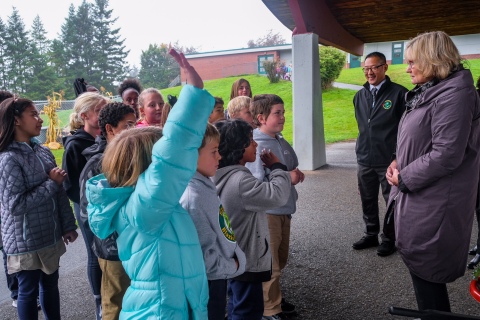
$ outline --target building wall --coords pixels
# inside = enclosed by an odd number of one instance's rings
[[[451,37],[453,41],[457,47],[461,55],[466,59],[480,59],[480,34],[471,34],[469,35],[453,36]],[[387,63],[391,64],[392,54],[392,42],[381,42],[377,43],[371,43],[365,44],[364,51],[364,56],[369,53],[375,51],[382,52],[385,56],[387,60]],[[404,40],[404,52],[405,54],[405,49],[408,43],[408,40]],[[348,60],[347,65],[349,68],[350,58],[350,53],[347,58]],[[364,59],[362,57],[362,65]]]
[[[230,76],[249,74],[258,74],[258,56],[267,55],[272,55],[273,53],[275,59],[280,57],[279,51],[275,50],[270,51],[254,52],[225,55],[209,56],[194,58],[189,58],[190,63],[202,77],[202,79],[207,80],[222,78]],[[183,83],[185,80],[185,76],[182,70],[181,77]]]

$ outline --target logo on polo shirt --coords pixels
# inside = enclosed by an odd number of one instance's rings
[[[392,103],[391,100],[386,100],[382,105],[383,108],[387,110],[391,108],[392,107]]]
[[[231,242],[236,242],[235,236],[228,217],[222,205],[220,203],[219,210],[219,224],[222,231],[222,232],[227,240]]]

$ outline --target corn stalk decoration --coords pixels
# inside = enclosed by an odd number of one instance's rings
[[[49,119],[49,125],[46,132],[46,140],[45,145],[51,149],[56,150],[61,148],[61,144],[57,142],[57,138],[61,136],[61,132],[60,125],[57,113],[57,109],[60,109],[61,105],[61,101],[63,100],[63,92],[58,93],[53,91],[53,97],[47,96],[48,104],[43,107],[43,112]]]

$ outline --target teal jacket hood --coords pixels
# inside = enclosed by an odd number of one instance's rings
[[[124,204],[126,204],[134,189],[134,186],[113,188],[111,187],[103,174],[91,178],[87,181],[86,188],[87,196],[90,200],[87,207],[89,219],[90,227],[95,234],[100,238],[103,239],[107,237],[115,231],[113,220]]]

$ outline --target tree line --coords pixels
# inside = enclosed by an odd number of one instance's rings
[[[119,28],[113,27],[117,19],[113,17],[113,10],[109,8],[109,0],[85,0],[76,8],[72,3],[60,31],[55,39],[48,39],[43,23],[37,14],[28,30],[18,10],[14,7],[11,14],[5,22],[0,18],[0,90],[7,90],[33,100],[44,100],[54,92],[63,92],[64,99],[74,99],[73,81],[77,78],[84,78],[88,83],[115,95],[118,84],[128,77],[138,77],[144,87],[166,88],[180,73],[179,67],[168,53],[169,44],[150,44],[146,50],[142,51],[140,67],[127,65],[126,58],[129,53],[124,44]],[[248,47],[268,46],[285,43],[284,38],[270,30],[266,36],[248,42]],[[195,47],[182,46],[177,42],[171,46],[186,54],[198,52]]]
[[[94,0],[91,4],[85,0],[77,7],[70,5],[69,12],[56,39],[48,39],[46,31],[40,17],[36,16],[28,30],[17,9],[13,8],[12,13],[5,22],[0,17],[0,88],[33,100],[44,100],[54,92],[63,92],[66,99],[74,99],[73,81],[77,78],[84,78],[87,82],[115,95],[118,84],[127,77],[138,77],[145,87],[165,88],[179,73],[179,67],[168,54],[168,46],[164,44],[150,44],[147,50],[142,51],[140,69],[127,65],[126,58],[129,52],[126,48],[120,33],[120,28],[113,28],[117,18],[113,18],[108,0]],[[173,46],[185,53],[195,53],[194,47],[182,47],[176,42]]]

